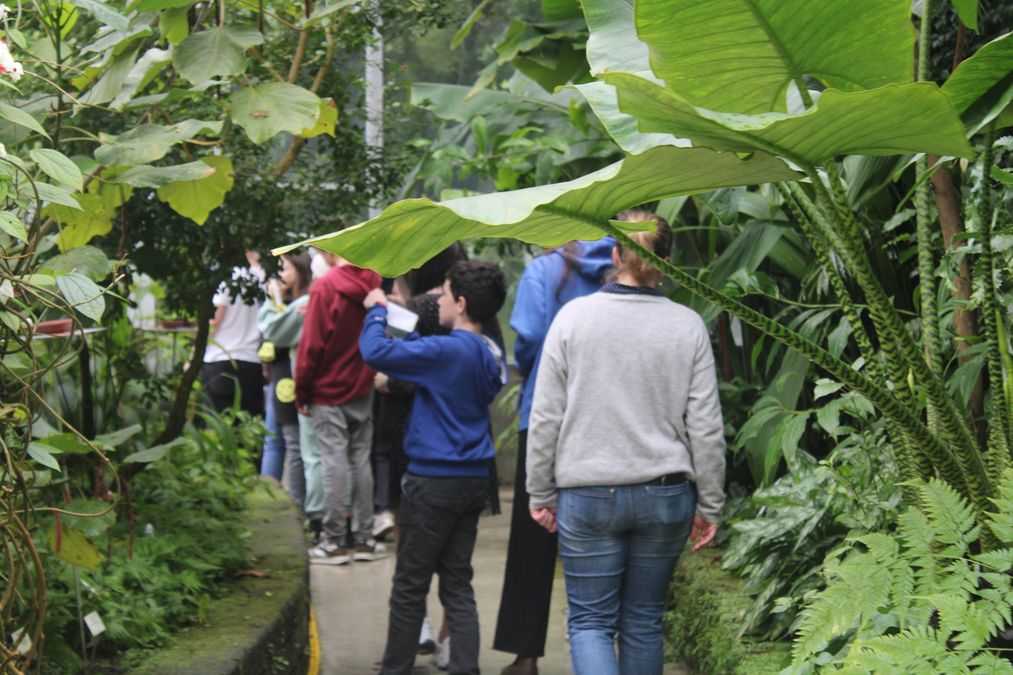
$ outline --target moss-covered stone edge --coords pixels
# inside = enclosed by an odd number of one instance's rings
[[[141,675],[179,675],[197,673],[208,675],[276,675],[307,672],[309,657],[309,572],[302,521],[294,504],[275,481],[262,479],[262,488],[250,492],[243,524],[250,532],[250,552],[253,569],[266,576],[251,576],[236,580],[228,593],[210,604],[205,614],[203,625],[190,627],[179,632],[171,646],[154,652],[129,672]]]
[[[760,675],[777,673],[787,665],[790,658],[790,642],[757,642],[737,638],[742,614],[748,605],[749,597],[742,591],[746,581],[721,569],[721,550],[706,549],[699,552],[682,556],[676,570],[670,590],[669,609],[666,613],[667,652],[674,658],[679,657],[696,673],[708,675]]]

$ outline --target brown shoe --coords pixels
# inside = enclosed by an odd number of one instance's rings
[[[501,671],[500,675],[538,675],[537,658],[531,657],[518,657],[514,663],[507,666]]]

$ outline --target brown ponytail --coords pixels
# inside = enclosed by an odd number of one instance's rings
[[[637,232],[628,234],[631,239],[646,249],[652,251],[661,258],[668,258],[671,254],[674,237],[668,222],[659,215],[648,211],[631,209],[619,213],[615,219],[626,222],[635,222],[656,221],[655,232]],[[617,243],[620,260],[620,266],[617,272],[624,272],[634,277],[641,285],[654,287],[661,281],[662,273],[652,268],[649,264],[633,251],[625,250]]]

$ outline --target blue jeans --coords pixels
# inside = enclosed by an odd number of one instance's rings
[[[264,397],[265,403],[265,426],[268,432],[264,439],[260,474],[264,476],[270,476],[280,481],[282,477],[286,450],[281,427],[277,422],[273,402],[274,397],[270,385],[266,385]]]
[[[560,549],[565,576],[569,609],[568,624],[573,669],[576,675],[661,675],[664,664],[664,635],[662,622],[666,599],[675,564],[689,536],[696,507],[696,485],[688,482],[676,485],[635,485],[559,489],[557,518]],[[618,634],[618,661],[614,641]]]

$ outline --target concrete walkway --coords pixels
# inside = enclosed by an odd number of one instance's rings
[[[321,647],[321,675],[370,675],[376,671],[385,644],[387,621],[387,604],[396,560],[392,554],[387,559],[370,563],[354,563],[344,566],[311,565],[311,588]],[[509,532],[509,514],[512,507],[512,490],[501,494],[503,515],[480,519],[478,541],[473,559],[475,574],[474,584],[479,612],[483,648],[480,660],[481,671],[487,675],[498,675],[502,668],[512,662],[514,656],[492,650],[491,645],[500,598]],[[552,610],[545,657],[538,663],[541,675],[565,675],[571,673],[565,630],[565,589],[560,567],[553,590]],[[435,579],[429,599],[429,615],[436,631],[442,619],[442,612],[436,594]],[[430,656],[418,656],[415,673],[434,675],[443,672],[430,665]],[[687,671],[678,668],[666,670],[666,675],[684,675]]]

